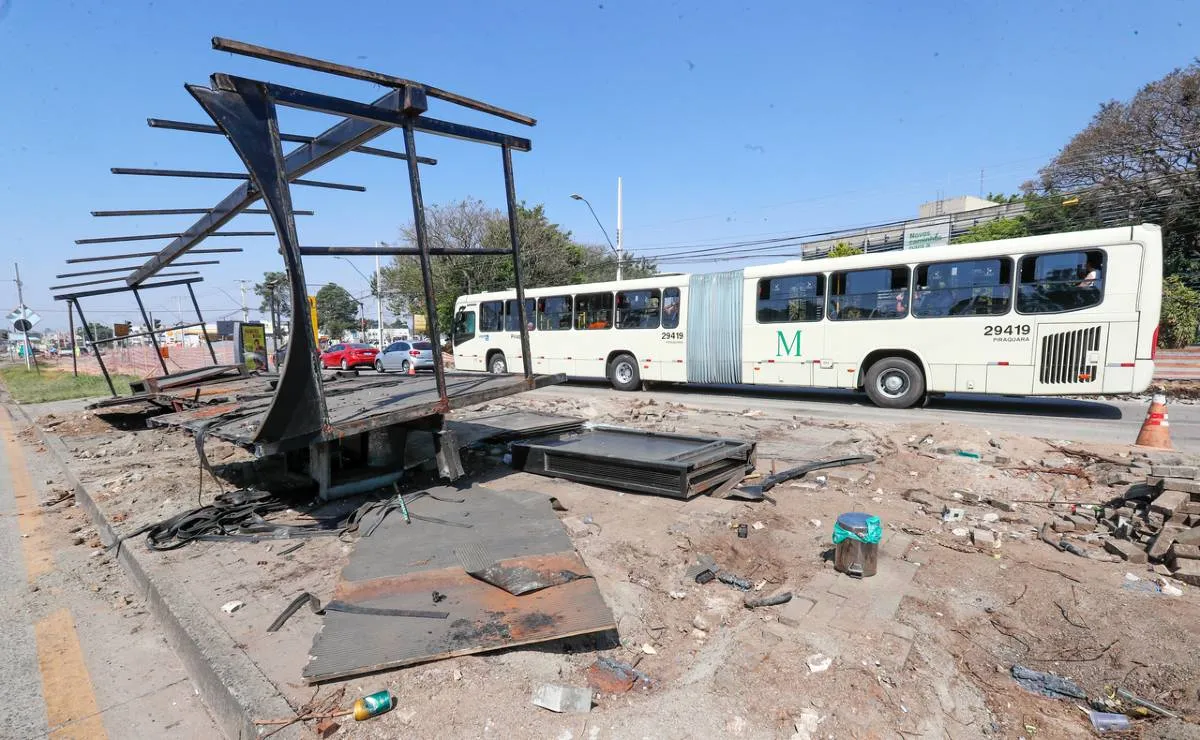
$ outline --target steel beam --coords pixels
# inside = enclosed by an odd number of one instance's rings
[[[285,178],[292,181],[355,148],[387,132],[389,127],[346,118],[314,138],[311,143],[302,146],[284,156]],[[253,192],[248,183],[244,183],[229,194],[211,211],[186,230],[182,236],[166,246],[126,280],[129,285],[139,284],[163,269],[180,256],[194,247],[260,198],[259,193]],[[403,96],[399,91],[391,90],[373,103],[375,107],[399,109]],[[195,96],[205,94],[206,87],[188,86],[188,90]]]
[[[96,359],[113,397],[118,397],[115,387],[106,367],[101,353],[78,300],[78,296],[72,296],[67,298],[74,307],[79,315],[87,341]],[[56,300],[61,300],[62,298],[56,296]]]
[[[203,333],[204,338],[214,365],[217,365],[217,358],[210,338],[192,285],[188,283],[187,289]],[[277,335],[277,326],[273,323],[272,329],[273,335]]]
[[[55,279],[62,279],[72,277],[77,277],[120,272],[126,272],[138,268],[136,265],[104,269],[57,274]],[[203,261],[181,262],[174,263],[174,267],[196,266],[216,264],[219,264],[219,260],[207,260]]]
[[[536,119],[426,84],[394,76],[250,44],[220,37],[213,37],[212,44],[214,49],[359,80],[394,88],[419,88],[428,96],[530,126],[536,125]]]
[[[114,167],[109,169],[114,174],[122,175],[153,176],[210,179],[249,180],[249,176],[243,173],[190,170],[141,168],[128,168]],[[291,184],[359,192],[365,192],[365,187],[361,186],[312,180],[296,179],[291,180]]]
[[[111,217],[134,216],[163,215],[199,215],[211,212],[210,208],[178,208],[174,209],[113,210],[91,211],[92,217]],[[264,209],[246,209],[243,214],[265,215],[269,213]],[[311,210],[295,211],[294,215],[312,216],[315,212]]]
[[[140,297],[140,294],[136,287],[132,291],[136,301],[144,323],[148,330],[152,345],[164,375],[168,375],[169,371],[163,358],[161,348],[158,342],[157,335]]]
[[[132,289],[128,286],[91,290],[53,296],[54,300],[66,300],[70,301],[82,298],[109,295],[128,292]],[[143,290],[154,288],[193,284],[204,281],[201,277],[179,280],[168,281],[159,283],[139,284],[138,289]]]
[[[393,247],[389,246],[379,247],[355,246],[307,246],[300,248],[300,255],[307,256],[417,256],[421,254],[419,249],[408,247]],[[512,250],[502,249],[460,249],[430,248],[426,253],[433,256],[459,255],[466,256],[502,255],[510,255]]]
[[[515,297],[517,302],[519,322],[519,334],[524,376],[531,380],[533,376],[529,329],[530,325],[525,297],[519,239],[518,216],[519,204],[516,197],[511,148],[505,145],[502,149],[502,158],[506,195],[506,203],[511,245],[515,285]]]
[[[163,233],[159,234],[150,234],[126,236],[80,239],[74,240],[77,245],[139,241],[174,238],[181,237],[181,233]],[[275,236],[273,231],[245,231],[243,232],[218,232],[210,235],[216,237],[242,237]]]
[[[48,289],[53,291],[77,287],[81,287],[106,283],[124,281],[126,277],[116,277],[83,282],[70,284],[51,286]],[[161,277],[174,277],[188,275],[197,275],[200,271],[182,271],[184,272],[162,273]]]
[[[480,128],[412,114],[425,112],[423,104],[416,111],[410,107],[408,111],[390,110],[374,105],[302,90],[272,83],[259,82],[224,74],[214,74],[212,80],[214,89],[230,90],[240,81],[263,85],[276,104],[311,111],[332,114],[393,127],[402,127],[409,121],[415,130],[453,138],[499,146],[506,146],[521,151],[530,151],[531,143],[529,139]],[[408,99],[413,97],[409,89]]]
[[[110,343],[127,339],[146,337],[152,334],[163,333],[169,331],[191,328],[204,325],[201,323],[191,323],[176,325],[155,331],[140,332],[132,333],[120,337],[116,336],[106,339],[96,340],[95,344],[101,344]]]
[[[147,120],[149,127],[201,133],[216,134],[224,135],[218,126],[151,118]],[[351,150],[351,152],[402,160],[407,158],[406,153],[372,147],[360,146]],[[307,144],[315,140],[313,136],[280,133],[278,138],[282,141]],[[427,157],[419,157],[417,162],[428,165],[436,165],[438,160]]]
[[[132,253],[74,258],[65,260],[66,263],[71,264],[82,263],[155,256],[159,252],[140,252],[138,253]],[[242,252],[243,248],[204,248],[191,250],[191,254],[236,253]]]

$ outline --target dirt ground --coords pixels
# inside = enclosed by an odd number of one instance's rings
[[[1129,488],[1127,465],[1146,453],[1119,446],[1069,445],[1069,441],[1003,436],[949,423],[855,426],[761,411],[719,412],[618,395],[602,401],[516,397],[462,414],[511,408],[579,416],[594,422],[749,439],[758,442],[759,470],[767,472],[817,458],[869,453],[876,462],[813,474],[775,488],[772,504],[702,498],[684,501],[619,492],[507,470],[497,454],[467,454],[468,473],[499,489],[540,491],[560,499],[574,541],[618,620],[616,644],[586,638],[447,660],[321,686],[304,686],[299,675],[320,618],[301,612],[278,633],[267,635],[264,628],[301,589],[328,595],[354,543],[324,537],[285,557],[275,557],[271,544],[199,542],[157,557],[156,569],[185,581],[199,603],[222,617],[232,643],[256,661],[294,707],[344,689],[346,700],[388,687],[399,700],[396,710],[363,723],[344,722],[334,737],[744,738],[1085,737],[1094,734],[1079,701],[1054,700],[1025,691],[1009,675],[1014,664],[1071,678],[1095,698],[1117,685],[1187,716],[1200,716],[1200,589],[1178,583],[1183,595],[1171,596],[1152,584],[1167,571],[1101,554],[1087,559],[1058,551],[1039,539],[1040,524],[1072,510],[1071,505],[1032,502],[1106,502]],[[177,431],[145,429],[143,415],[81,413],[44,415],[38,423],[61,437],[76,458],[71,465],[120,531],[127,533],[211,499],[217,486],[200,472],[193,440]],[[543,683],[585,687],[588,669],[601,655],[631,664],[649,678],[627,693],[598,694],[590,714],[556,714],[532,705],[529,697]],[[877,576],[856,581],[835,572],[829,559],[833,521],[848,510],[879,515],[885,528]],[[226,485],[281,485],[284,473],[254,463],[248,453],[211,439],[204,450]],[[748,610],[741,592],[716,581],[700,585],[683,573],[702,554],[751,581],[759,595],[792,591],[789,604]],[[1127,737],[1200,737],[1193,726],[1170,720],[1137,720]],[[232,598],[246,601],[245,609],[221,616],[219,606]],[[943,522],[946,506],[965,510],[963,521]],[[737,537],[737,524],[750,525],[746,539]]]

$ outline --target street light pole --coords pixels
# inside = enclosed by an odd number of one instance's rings
[[[587,206],[597,224],[600,228],[610,248],[617,256],[617,281],[621,280],[621,253],[618,247],[614,247],[613,243],[602,223],[596,214],[589,201],[578,193],[574,193],[569,196],[575,200],[584,202]],[[618,229],[618,238],[620,238],[620,232]]]
[[[622,281],[623,253],[622,188],[622,179],[618,176],[617,191],[617,215],[616,238],[617,268],[617,281]]]
[[[382,302],[383,298],[383,293],[381,277],[381,265],[378,253],[375,257],[375,283],[377,306],[377,324],[379,349],[384,349],[383,334],[383,306]],[[381,242],[376,246],[382,246]]]

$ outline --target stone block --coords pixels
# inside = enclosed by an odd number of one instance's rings
[[[1104,544],[1105,550],[1119,556],[1124,560],[1136,564],[1143,564],[1147,562],[1147,552],[1137,545],[1126,540],[1107,539]]]
[[[1011,512],[1015,511],[1015,505],[1007,500],[993,497],[988,499],[987,502],[990,506],[1007,512]]]
[[[1200,545],[1200,527],[1192,527],[1176,535],[1174,541],[1181,544],[1192,545]]]
[[[1175,569],[1173,573],[1173,577],[1183,582],[1193,586],[1200,586],[1200,560],[1177,560]]]
[[[1052,524],[1052,528],[1055,532],[1059,533],[1074,532],[1076,528],[1076,524],[1072,521],[1061,519],[1057,519]]]
[[[1150,510],[1165,517],[1170,517],[1185,503],[1189,501],[1190,497],[1186,492],[1175,490],[1164,490],[1161,494],[1152,501],[1150,505]]]
[[[1194,466],[1180,465],[1170,465],[1160,464],[1152,466],[1151,473],[1154,477],[1171,478],[1196,479],[1198,468]]]
[[[1200,546],[1192,545],[1180,544],[1176,541],[1172,546],[1168,554],[1171,559],[1200,560]]]
[[[816,602],[805,597],[793,596],[793,598],[779,609],[777,613],[777,620],[781,623],[788,626],[795,627],[799,625],[802,621],[812,610]]]
[[[1160,488],[1167,491],[1180,491],[1192,495],[1200,495],[1200,481],[1188,479],[1170,478],[1162,478],[1156,479],[1152,477],[1147,481],[1157,480]]]
[[[592,702],[592,690],[587,688],[553,685],[541,685],[533,694],[532,704],[557,712],[590,713]]]
[[[987,548],[998,547],[998,541],[992,532],[982,529],[974,529],[971,534],[973,543],[978,547]]]
[[[1150,542],[1147,548],[1147,553],[1149,557],[1157,560],[1164,558],[1175,541],[1177,536],[1181,534],[1181,530],[1169,526],[1163,528]]]

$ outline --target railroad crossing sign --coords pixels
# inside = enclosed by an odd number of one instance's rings
[[[35,312],[28,308],[18,307],[5,316],[6,320],[10,321],[14,330],[23,333],[30,331],[35,325],[41,321],[41,317]]]

